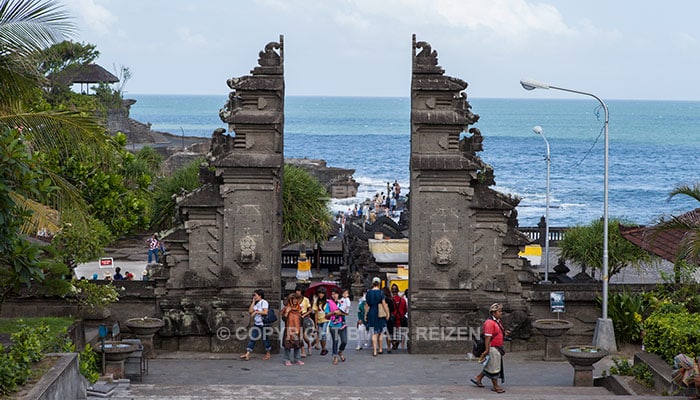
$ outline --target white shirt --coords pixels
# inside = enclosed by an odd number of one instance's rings
[[[255,311],[260,312],[269,308],[269,305],[267,301],[263,299],[262,299],[256,303],[253,307],[254,312]],[[254,324],[258,326],[260,326],[264,325],[263,320],[263,316],[257,313],[254,316]]]
[[[348,298],[342,297],[339,301],[339,309],[344,312],[342,313],[349,314],[350,309],[351,305],[351,300]]]

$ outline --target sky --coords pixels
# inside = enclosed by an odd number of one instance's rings
[[[432,45],[446,74],[468,81],[467,95],[478,98],[567,98],[577,96],[558,91],[525,91],[518,82],[522,79],[533,79],[556,86],[593,93],[604,99],[700,100],[700,23],[700,2],[693,0],[654,1],[646,0],[561,0],[539,1],[515,0],[61,0],[57,1],[66,6],[77,28],[73,41],[95,44],[101,55],[96,62],[114,73],[122,66],[128,67],[133,77],[123,85],[126,94],[187,94],[228,95],[228,78],[248,75],[257,64],[258,51],[283,34],[286,96],[410,96],[412,34]]]

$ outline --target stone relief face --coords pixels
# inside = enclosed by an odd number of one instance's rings
[[[444,266],[452,263],[451,257],[452,258],[453,247],[448,238],[442,238],[436,242],[434,246],[436,257],[435,261],[437,265],[441,265]]]
[[[255,252],[256,244],[254,239],[249,235],[247,235],[240,239],[241,257],[241,263],[252,263],[255,259]]]

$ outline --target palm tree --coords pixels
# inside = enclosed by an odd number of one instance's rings
[[[0,0],[0,130],[18,129],[28,150],[33,153],[51,149],[67,155],[78,143],[85,144],[86,151],[79,156],[99,160],[108,149],[105,131],[94,116],[76,111],[61,111],[43,110],[35,105],[46,80],[38,71],[38,63],[34,56],[41,50],[59,42],[73,33],[74,27],[63,7],[53,0]],[[36,233],[38,229],[54,230],[58,225],[56,210],[68,208],[86,212],[87,207],[77,190],[59,176],[46,171],[47,177],[56,189],[48,199],[29,199],[13,193],[13,198],[24,207],[32,210],[33,214],[22,229],[25,233]]]
[[[679,253],[676,258],[680,261],[685,260],[690,262],[695,265],[700,264],[700,212],[691,212],[678,216],[672,216],[670,219],[661,221],[654,229],[658,231],[679,230],[684,232],[683,238],[679,244]],[[668,198],[669,200],[678,195],[683,195],[694,199],[700,203],[700,183],[696,183],[692,186],[688,185],[682,185],[677,187],[670,192]]]

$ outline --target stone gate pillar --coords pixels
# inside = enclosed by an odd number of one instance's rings
[[[444,75],[444,70],[438,64],[437,53],[427,42],[417,41],[413,35],[411,99],[410,212],[410,247],[409,252],[410,296],[410,352],[415,353],[465,353],[471,334],[477,334],[488,303],[494,300],[504,301],[504,287],[508,281],[504,242],[509,230],[508,219],[516,203],[510,204],[486,187],[493,182],[492,170],[474,153],[481,150],[481,135],[477,128],[467,128],[478,121],[479,116],[472,113],[465,92],[468,83],[460,79]],[[467,130],[471,135],[460,137]],[[519,287],[516,278],[513,283]]]
[[[222,211],[222,265],[231,269],[232,275],[238,277],[236,287],[229,289],[228,298],[234,302],[234,307],[248,308],[254,289],[263,289],[271,307],[279,309],[281,290],[282,197],[284,102],[285,91],[283,61],[284,49],[283,36],[279,36],[281,41],[268,43],[259,54],[258,65],[251,71],[251,75],[229,79],[226,84],[232,89],[225,109],[220,112],[221,117],[235,133],[228,154],[213,163],[220,180],[219,191],[223,204]]]

